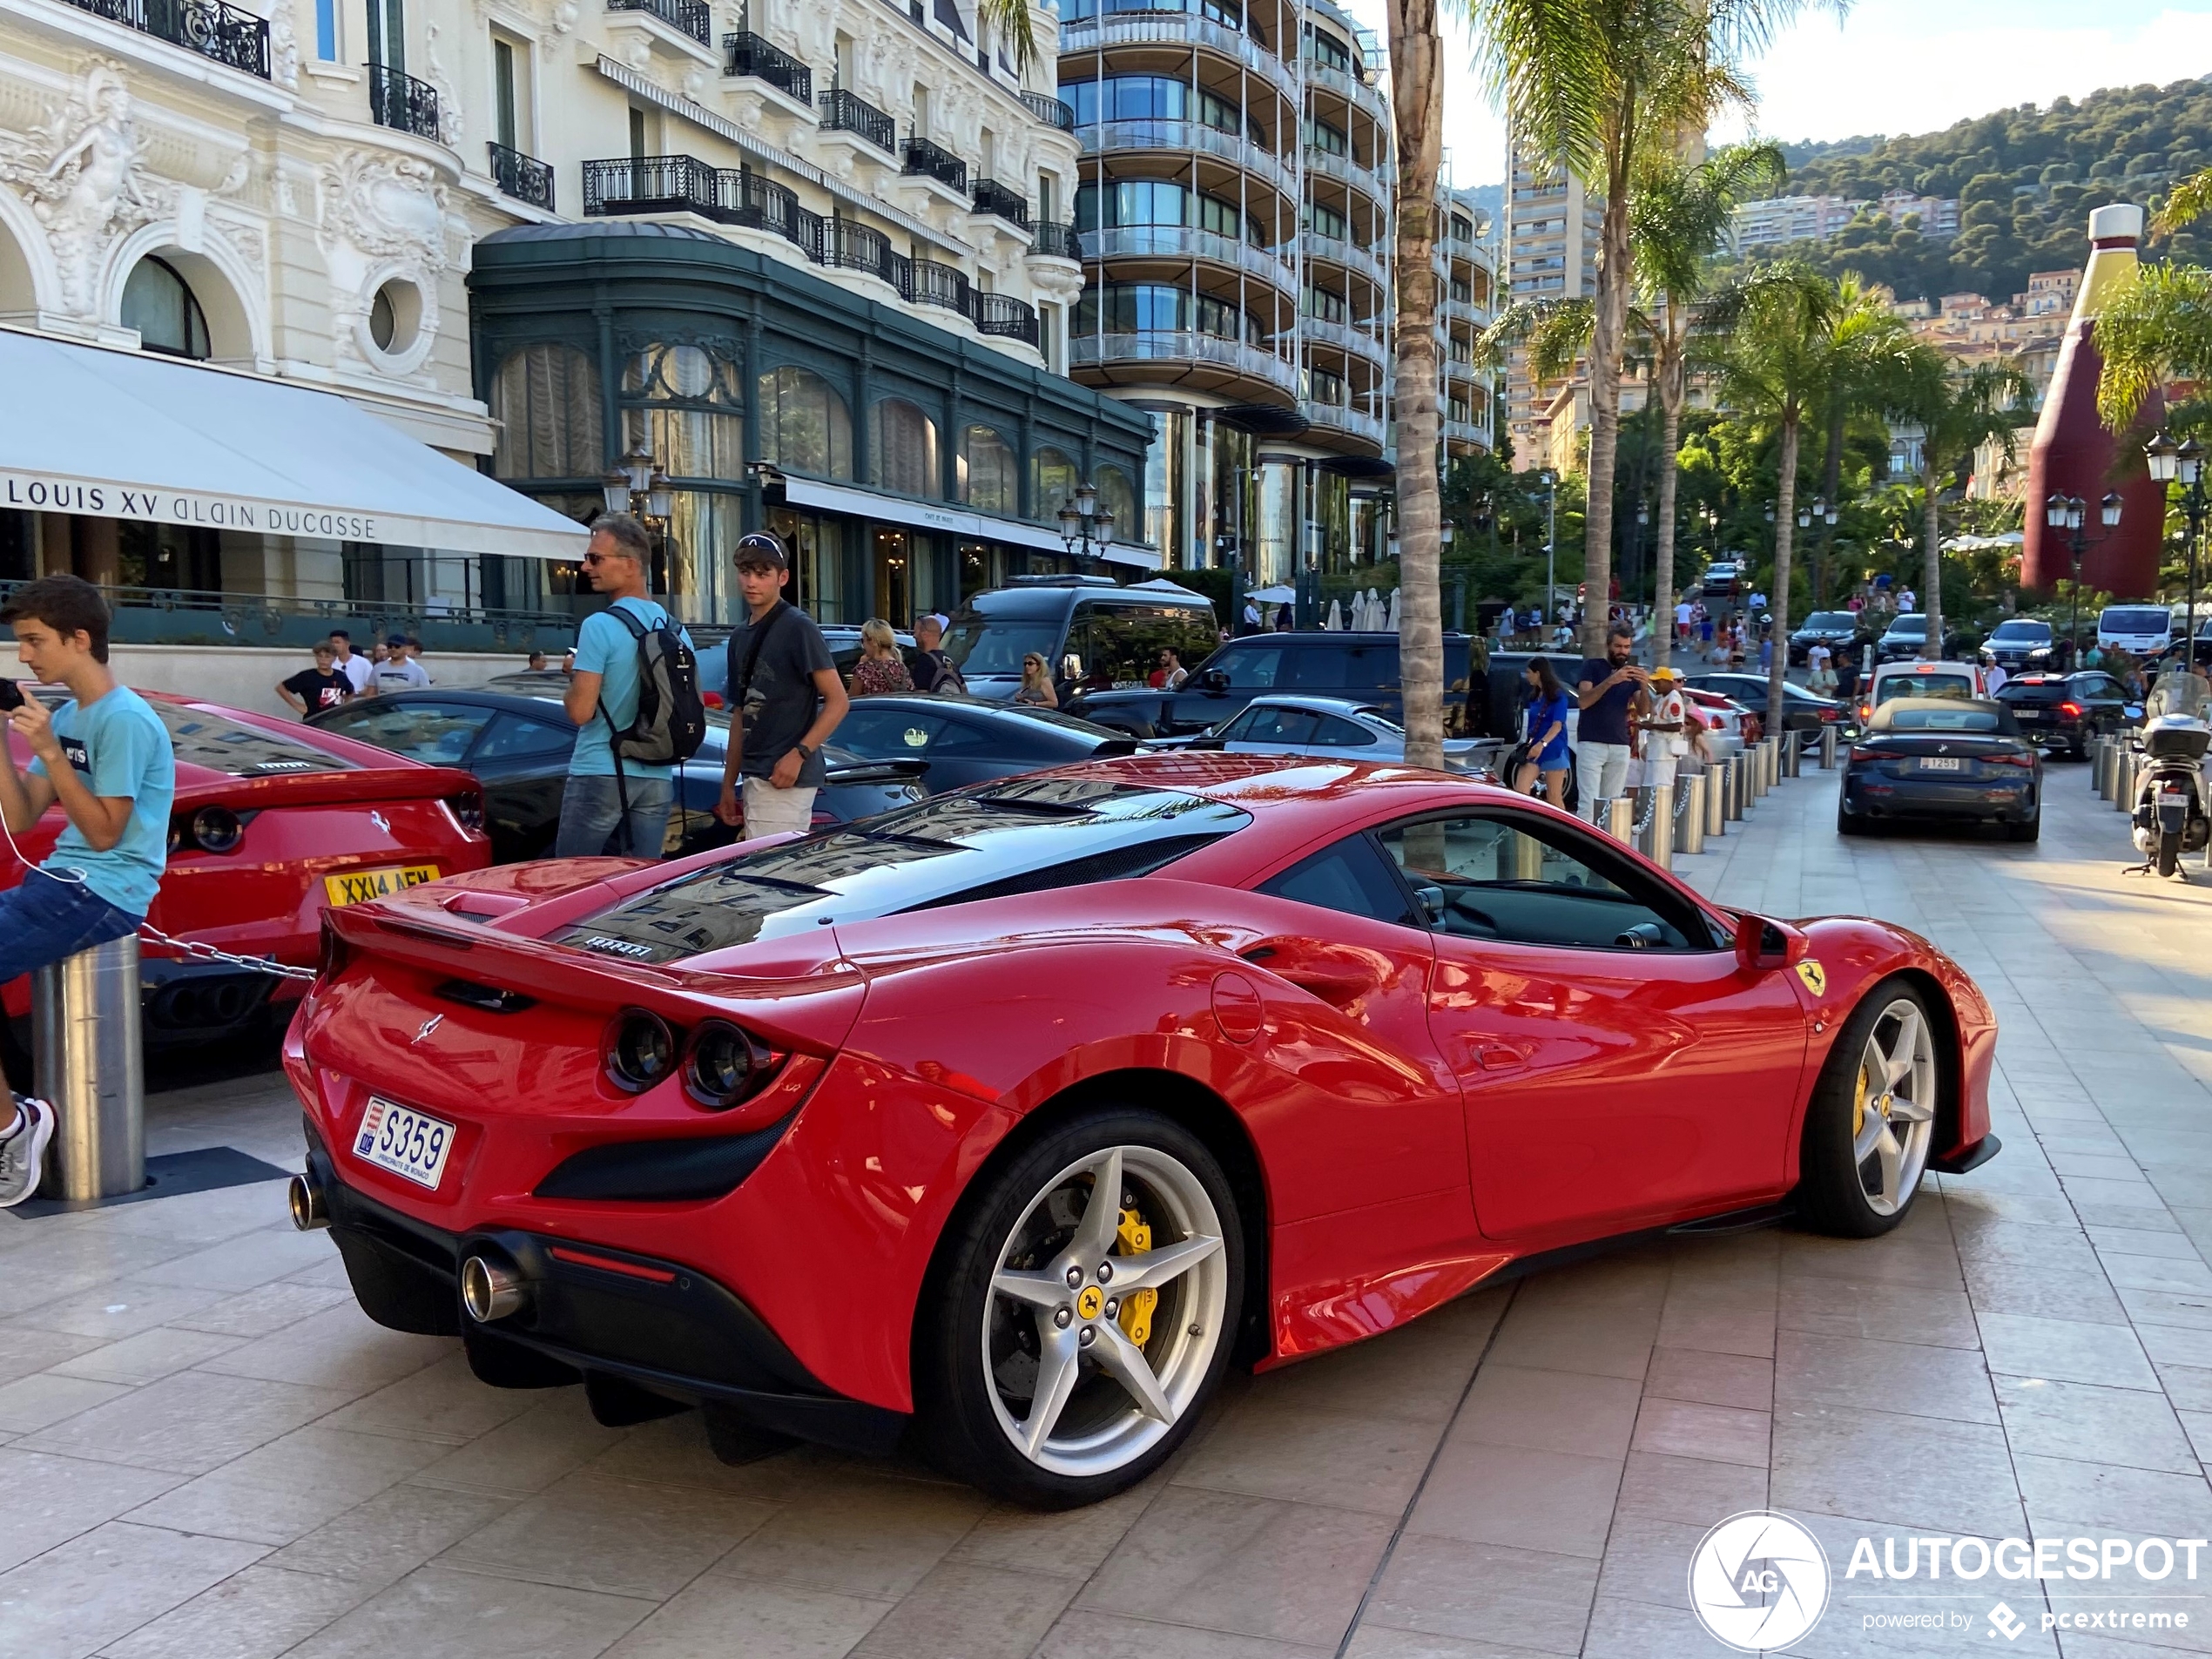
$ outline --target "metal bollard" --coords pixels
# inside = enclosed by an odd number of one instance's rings
[[[80,952],[38,972],[33,977],[33,1064],[37,1089],[55,1107],[58,1120],[40,1191],[46,1197],[87,1201],[135,1192],[145,1184],[138,942],[133,934]]]
[[[1775,738],[1764,737],[1757,746],[1751,774],[1750,800],[1755,802],[1764,797],[1769,788]]]
[[[1792,779],[1801,776],[1804,740],[1803,732],[1793,732],[1788,734],[1784,752],[1784,776]]]
[[[1643,850],[1648,857],[1662,869],[1671,869],[1675,840],[1675,801],[1676,787],[1673,783],[1660,782],[1650,788],[1651,806],[1650,825]]]
[[[1838,736],[1837,730],[1832,725],[1822,728],[1818,765],[1824,770],[1833,770],[1837,763]]]
[[[1624,795],[1602,800],[1598,819],[1599,826],[1616,840],[1625,844],[1633,844],[1635,816],[1635,804],[1632,797]]]
[[[1705,833],[1708,836],[1719,837],[1725,835],[1724,792],[1726,782],[1726,760],[1717,760],[1707,767],[1703,774]]]
[[[1702,853],[1706,827],[1707,811],[1705,792],[1710,773],[1709,770],[1687,774],[1681,779],[1679,785],[1683,803],[1678,851],[1686,855]]]
[[[1730,759],[1724,793],[1724,817],[1730,822],[1741,821],[1744,816],[1745,797],[1752,757],[1750,750]]]
[[[2115,776],[2113,801],[2115,810],[2131,814],[2134,809],[2138,756],[2130,747],[2121,753]]]

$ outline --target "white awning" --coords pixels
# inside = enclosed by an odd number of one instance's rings
[[[1057,531],[1046,526],[974,511],[964,507],[918,501],[851,486],[772,472],[768,475],[781,480],[786,502],[792,506],[826,509],[885,523],[1022,546],[1064,556],[1069,549]],[[1157,550],[1138,544],[1109,543],[1098,550],[1097,556],[1104,561],[1157,571],[1162,564]]]
[[[144,353],[71,343],[0,329],[0,507],[386,545],[566,560],[581,557],[586,532],[572,520],[415,441],[336,395]]]

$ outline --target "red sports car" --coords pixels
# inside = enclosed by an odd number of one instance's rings
[[[1994,1153],[1986,1103],[1996,1027],[1977,988],[1925,940],[1864,919],[1786,923],[1721,909],[1585,824],[1500,789],[1406,767],[1217,754],[1150,754],[999,780],[825,833],[646,867],[605,859],[503,867],[330,914],[321,972],[287,1042],[310,1140],[294,1219],[333,1229],[363,1308],[399,1329],[461,1333],[479,1377],[516,1386],[583,1381],[604,1421],[623,1422],[703,1403],[718,1452],[741,1457],[765,1431],[880,1449],[911,1428],[941,1465],[995,1494],[1041,1507],[1086,1502],[1133,1482],[1170,1454],[1232,1359],[1270,1367],[1388,1330],[1533,1257],[1601,1238],[1791,1208],[1806,1225],[1859,1237],[1895,1226],[1928,1170],[1964,1170]]]
[[[382,749],[269,717],[158,693],[142,692],[171,732],[178,765],[166,871],[147,921],[166,934],[303,968],[314,965],[323,909],[390,892],[398,886],[484,868],[489,861],[479,785],[469,773],[405,760]],[[149,942],[141,947],[148,1042],[157,1043],[218,1037],[258,1012],[266,997],[296,998],[300,986],[248,970],[188,961]],[[66,819],[57,806],[16,841],[34,864],[50,853]],[[0,1005],[12,1022],[29,1015],[30,977],[18,974],[0,986]],[[0,850],[0,887],[21,880],[24,868]],[[31,758],[19,739],[11,739],[19,767]],[[27,687],[31,693],[59,700],[58,688]]]

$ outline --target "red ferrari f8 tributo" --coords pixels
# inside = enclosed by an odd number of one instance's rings
[[[1865,919],[1782,922],[1723,909],[1578,820],[1498,789],[1406,767],[1215,754],[1150,754],[1001,780],[825,832],[651,867],[600,859],[493,868],[328,913],[321,971],[287,1043],[309,1141],[294,1218],[332,1228],[363,1308],[398,1329],[461,1334],[480,1377],[517,1387],[583,1381],[603,1420],[630,1421],[702,1404],[718,1452],[737,1458],[786,1435],[881,1450],[910,1431],[941,1465],[994,1493],[1041,1507],[1087,1502],[1135,1481],[1171,1453],[1231,1360],[1266,1368],[1386,1331],[1509,1269],[1589,1241],[1790,1207],[1803,1225],[1864,1238],[1896,1226],[1929,1170],[1963,1171],[1995,1153],[1986,1103],[1996,1026],[1972,981],[1924,939]]]

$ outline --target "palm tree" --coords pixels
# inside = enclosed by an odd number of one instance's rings
[[[1804,11],[1809,0],[1468,0],[1492,91],[1519,144],[1534,160],[1564,168],[1605,198],[1588,369],[1591,421],[1584,577],[1593,600],[1585,623],[1593,655],[1602,650],[1611,577],[1612,496],[1618,443],[1620,381],[1626,354],[1633,271],[1630,206],[1636,168],[1647,155],[1678,151],[1723,109],[1752,102],[1741,66],[1764,51],[1776,29]],[[1434,16],[1430,0],[1392,0],[1393,14],[1402,6]],[[1849,0],[1825,0],[1840,14]]]
[[[1833,282],[1801,260],[1759,266],[1715,295],[1700,314],[1697,361],[1716,375],[1719,404],[1745,417],[1771,422],[1779,431],[1771,656],[1767,705],[1779,720],[1787,664],[1796,483],[1802,431],[1808,415],[1823,409],[1838,375],[1862,375],[1904,338],[1904,327],[1878,300],[1852,280]]]
[[[1887,406],[1893,418],[1918,424],[1923,431],[1921,475],[1923,496],[1924,610],[1928,624],[1922,655],[1932,660],[1941,657],[1943,632],[1939,529],[1939,492],[1986,442],[1999,442],[2008,457],[2016,452],[2018,425],[2031,411],[2032,386],[2019,370],[1985,363],[1964,369],[1933,347],[1917,343],[1897,353],[1889,366]]]
[[[2177,183],[2152,221],[2151,229],[2155,236],[2166,237],[2212,213],[2212,168],[2207,168]]]
[[[2095,324],[2094,341],[2102,359],[2098,390],[2099,415],[2115,433],[2131,425],[2148,399],[2170,381],[2212,381],[2212,270],[2199,266],[2148,266],[2104,307]]]

